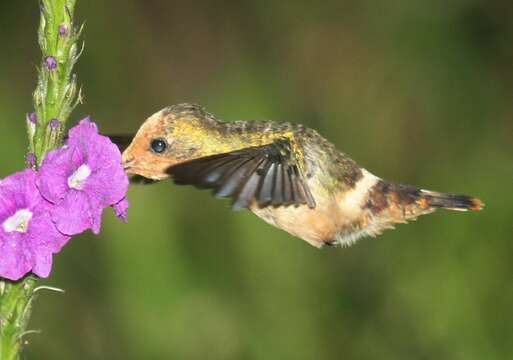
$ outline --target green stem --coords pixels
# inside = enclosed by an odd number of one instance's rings
[[[47,152],[61,144],[66,122],[72,111],[81,100],[80,91],[77,85],[76,77],[73,73],[73,68],[81,54],[82,48],[78,41],[83,27],[76,27],[73,18],[76,0],[41,0],[41,16],[38,39],[42,54],[42,59],[36,88],[34,92],[34,106],[37,117],[37,125],[30,143],[30,151],[35,154],[39,165]],[[59,127],[51,127],[53,119],[53,125],[59,124]],[[31,131],[29,123],[29,138]]]
[[[35,276],[28,276],[18,282],[12,282],[4,281],[0,282],[0,359],[5,360],[12,360],[17,359],[22,348],[23,342],[23,336],[26,332],[27,327],[31,312],[31,308],[36,280]]]
[[[40,165],[47,152],[61,145],[66,122],[69,116],[81,99],[73,69],[80,55],[82,49],[78,43],[82,27],[76,27],[73,18],[76,0],[40,0],[40,23],[38,33],[38,40],[42,53],[41,65],[38,70],[38,78],[36,88],[33,95],[34,107],[37,120],[36,124],[27,119],[29,143],[29,153],[33,154],[37,160],[35,164],[29,164],[35,168]],[[31,274],[19,281],[15,282],[0,279],[0,360],[11,360],[18,359],[23,346],[23,336],[28,333],[27,326],[30,318],[31,310],[37,278]]]

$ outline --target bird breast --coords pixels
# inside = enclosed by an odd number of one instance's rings
[[[268,223],[304,240],[314,246],[319,248],[327,244],[333,244],[333,242],[340,242],[352,233],[361,231],[361,225],[366,223],[365,218],[367,213],[364,206],[368,199],[370,189],[374,187],[380,179],[362,168],[362,177],[356,182],[354,187],[330,194],[315,183],[308,183],[318,206],[311,210],[308,206],[268,207],[259,207],[255,203],[250,207],[251,211]]]

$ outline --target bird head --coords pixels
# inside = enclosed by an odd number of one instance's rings
[[[133,175],[139,175],[152,180],[161,180],[169,177],[168,169],[174,165],[203,155],[201,152],[206,148],[200,145],[208,141],[218,121],[200,106],[191,104],[180,104],[165,108],[149,117],[143,124],[137,132],[131,143],[122,154],[122,161],[127,173]]]

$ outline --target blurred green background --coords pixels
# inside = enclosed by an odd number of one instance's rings
[[[318,250],[262,222],[248,212],[231,213],[228,203],[212,199],[208,193],[164,183],[151,186],[132,186],[129,195],[131,205],[129,225],[122,224],[107,210],[101,236],[79,235],[56,257],[52,276],[41,283],[66,289],[65,295],[41,291],[30,327],[43,333],[28,336],[27,359],[504,359],[513,357],[513,4],[500,0],[398,1],[193,1],[78,0],[77,19],[87,22],[84,37],[86,49],[77,69],[86,100],[72,116],[76,120],[90,113],[104,132],[133,132],[147,116],[168,105],[181,102],[198,102],[222,119],[269,119],[299,122],[315,128],[364,166],[382,177],[436,190],[479,195],[487,205],[485,212],[466,214],[441,211],[373,239],[364,239],[353,247]],[[0,130],[0,176],[22,168],[25,148],[24,115],[29,112],[40,54],[36,45],[37,1],[1,1],[0,6]]]

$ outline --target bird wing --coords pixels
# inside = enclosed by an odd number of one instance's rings
[[[191,185],[203,189],[212,189],[216,197],[229,197],[233,199],[233,209],[248,208],[254,200],[260,207],[271,206],[307,205],[311,208],[315,208],[316,204],[308,186],[295,160],[289,141],[280,139],[266,145],[246,148],[226,153],[203,157],[172,166],[168,171],[176,184],[183,185]]]

